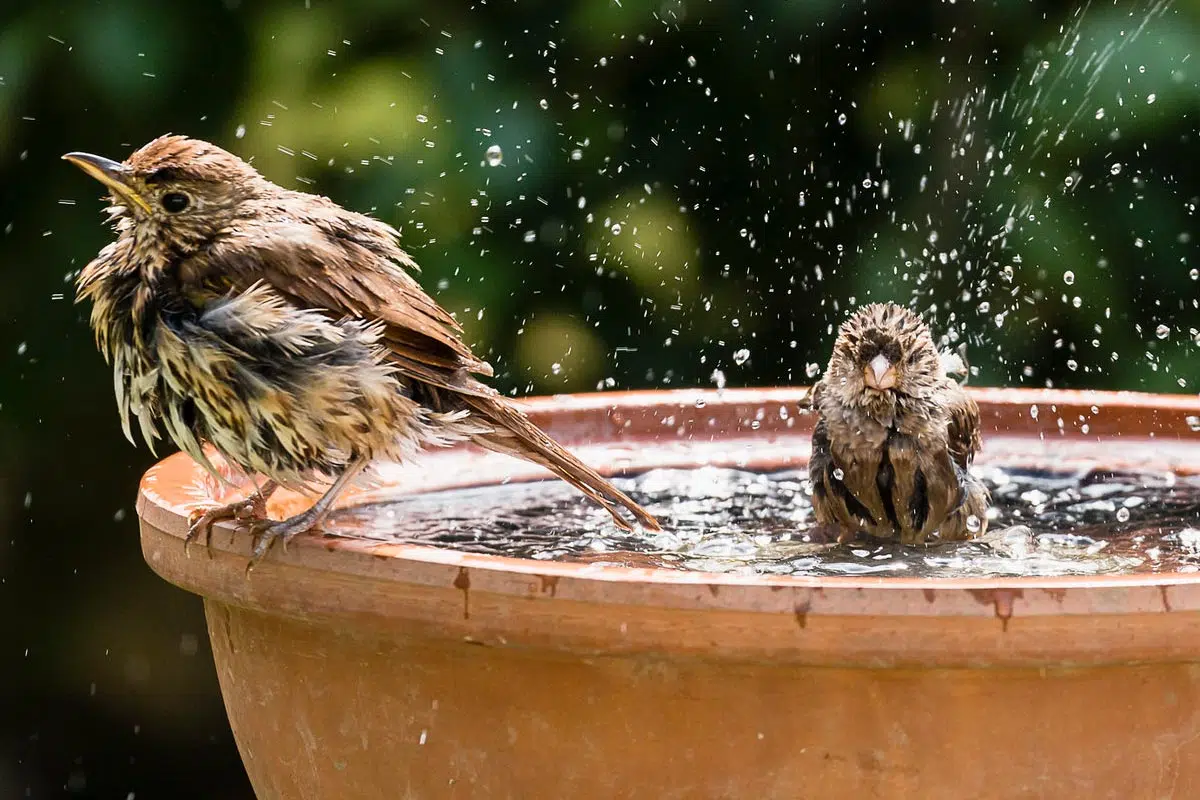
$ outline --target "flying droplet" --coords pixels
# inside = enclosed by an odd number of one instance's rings
[[[1130,512],[1128,508],[1123,507],[1118,509],[1116,513],[1116,518],[1118,522],[1127,522],[1130,517]]]
[[[736,365],[740,366],[746,363],[750,357],[750,351],[744,348],[738,350],[733,353],[733,360]]]
[[[844,479],[844,472],[840,467],[834,469],[833,473],[833,477],[839,481]]]
[[[969,532],[976,533],[981,529],[982,524],[980,518],[972,513],[966,520],[966,527]]]
[[[1158,339],[1166,339],[1170,333],[1170,329],[1167,325],[1163,324],[1159,324],[1155,329],[1155,333]]]
[[[486,162],[488,166],[495,167],[501,165],[503,158],[503,153],[501,147],[496,144],[492,144],[487,150],[485,154]]]
[[[1075,281],[1075,275],[1072,271],[1068,270],[1063,273],[1063,280],[1066,285],[1073,285]]]

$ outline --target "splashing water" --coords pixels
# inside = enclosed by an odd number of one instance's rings
[[[980,540],[920,547],[863,539],[842,546],[826,542],[815,532],[805,473],[794,471],[767,473],[708,467],[690,470],[659,469],[615,483],[660,517],[664,531],[626,533],[564,483],[540,482],[448,491],[348,509],[333,517],[325,528],[335,536],[424,544],[472,552],[541,560],[582,561],[730,573],[814,576],[881,575],[923,577],[1040,576],[1200,570],[1200,479],[1169,474],[1065,473],[985,467],[979,472],[994,494],[987,534]]]

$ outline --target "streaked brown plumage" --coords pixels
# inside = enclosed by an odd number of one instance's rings
[[[862,532],[881,538],[898,538],[904,544],[919,544],[930,538],[953,540],[969,538],[986,530],[989,493],[968,468],[981,443],[978,406],[946,371],[927,326],[916,314],[893,303],[864,305],[840,327],[828,368],[809,396],[818,418],[813,434],[810,473],[817,522],[836,529],[842,542]]]
[[[554,442],[494,390],[472,376],[493,374],[461,339],[458,323],[425,292],[408,272],[417,266],[398,244],[398,232],[385,223],[341,208],[326,198],[284,189],[268,181],[244,161],[210,143],[169,134],[150,142],[121,163],[78,152],[64,156],[107,186],[113,203],[109,210],[118,236],[78,276],[77,298],[92,302],[91,322],[102,354],[113,364],[116,395],[124,429],[131,442],[130,418],[134,416],[148,445],[165,435],[213,472],[201,444],[207,441],[233,466],[268,479],[250,500],[208,512],[194,523],[189,540],[223,517],[254,518],[260,556],[276,537],[285,539],[318,525],[342,490],[376,459],[405,460],[422,448],[465,440],[542,465],[608,510],[619,525],[630,528],[617,506],[625,507],[644,527],[658,528],[655,519],[605,479]],[[279,485],[306,491],[333,483],[310,510],[282,522],[265,521],[265,498]]]

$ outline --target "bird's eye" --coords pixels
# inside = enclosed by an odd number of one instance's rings
[[[170,192],[165,194],[161,197],[160,202],[164,210],[171,214],[179,213],[187,209],[191,201],[188,195],[178,192]]]

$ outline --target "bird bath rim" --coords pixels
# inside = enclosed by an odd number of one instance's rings
[[[820,619],[838,622],[845,634],[857,623],[877,631],[881,623],[908,637],[904,649],[910,656],[953,664],[976,657],[965,638],[959,652],[928,626],[951,621],[988,623],[981,635],[1007,634],[1004,661],[1046,657],[1048,647],[1064,657],[1086,661],[1139,658],[1144,646],[1161,650],[1163,636],[1183,635],[1185,614],[1163,612],[1200,611],[1200,573],[1044,577],[944,578],[756,576],[525,559],[461,552],[445,548],[316,535],[299,537],[246,573],[251,537],[225,523],[214,527],[211,560],[198,547],[184,555],[187,509],[203,471],[181,453],[152,467],[143,478],[138,504],[146,562],[167,581],[208,598],[291,617],[334,619],[348,615],[381,625],[401,618],[430,630],[494,644],[572,642],[601,651],[655,649],[670,640],[685,649],[714,647],[714,641],[694,641],[702,615],[785,614],[793,624],[812,629]],[[761,469],[799,466],[807,460],[811,415],[795,413],[805,388],[605,393],[534,398],[521,403],[535,421],[604,474],[662,466],[743,465]],[[1084,462],[1200,473],[1200,432],[1191,430],[1186,417],[1200,414],[1200,398],[1174,395],[1010,389],[973,389],[985,435],[981,460],[1031,464]],[[397,473],[410,493],[543,477],[544,473],[519,461],[463,447],[433,452]],[[772,642],[743,635],[715,644],[717,651],[758,657],[879,659],[888,646],[884,641],[841,642],[833,649]],[[627,615],[662,615],[662,629],[600,636],[593,623],[573,625],[570,616],[583,607],[605,609],[616,625]],[[1077,636],[1050,646],[1034,629],[1107,618],[1088,646]],[[381,499],[368,492],[347,499],[347,504]],[[927,630],[931,638],[921,647],[913,626]],[[1121,448],[1108,446],[1119,435]]]

